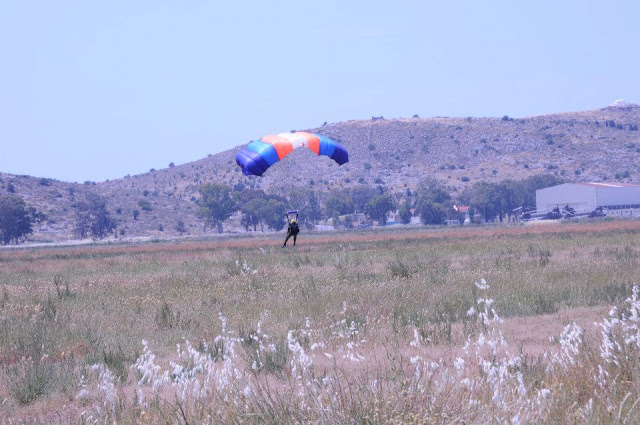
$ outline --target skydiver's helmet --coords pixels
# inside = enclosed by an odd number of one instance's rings
[[[290,221],[292,224],[297,222],[296,218],[292,218]]]

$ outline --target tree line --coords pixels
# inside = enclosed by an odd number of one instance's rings
[[[498,221],[509,220],[514,217],[514,210],[519,207],[535,207],[536,190],[564,183],[563,179],[550,174],[542,174],[519,180],[508,179],[497,183],[487,182],[478,182],[465,189],[454,198],[442,183],[434,179],[426,179],[420,182],[411,205],[423,224],[443,224],[446,219],[463,219],[463,217],[453,209],[454,205],[468,205],[470,218],[479,215],[483,221]]]
[[[277,231],[284,227],[283,213],[288,209],[297,209],[300,214],[301,224],[312,224],[328,218],[347,227],[352,227],[351,214],[360,213],[382,225],[386,225],[388,213],[397,210],[401,223],[408,224],[413,216],[418,216],[423,224],[443,224],[446,219],[457,219],[461,217],[453,208],[454,204],[470,206],[470,215],[480,214],[484,221],[500,221],[513,218],[513,210],[522,206],[535,206],[535,190],[562,183],[563,179],[545,173],[522,180],[506,180],[497,183],[479,182],[453,197],[451,191],[441,182],[432,178],[423,179],[413,192],[408,189],[403,193],[392,193],[381,185],[373,186],[361,184],[350,188],[327,192],[319,192],[307,187],[295,187],[285,188],[276,194],[268,194],[261,190],[250,189],[241,184],[231,187],[221,183],[205,184],[200,187],[199,212],[206,224],[222,233],[222,223],[236,212],[240,210],[242,226],[248,231],[267,228]]]
[[[338,220],[340,216],[356,213],[364,213],[373,219],[384,223],[388,212],[396,208],[394,197],[381,186],[375,187],[359,185],[352,188],[334,192],[320,193],[306,187],[288,187],[276,194],[268,194],[258,189],[250,189],[238,184],[233,188],[220,182],[199,186],[199,215],[205,220],[205,225],[217,229],[220,234],[223,230],[222,223],[238,210],[241,214],[241,223],[245,229],[256,231],[259,227],[262,232],[266,228],[277,231],[284,227],[283,215],[286,210],[295,209],[299,211],[301,225],[311,225],[321,220],[332,218]]]
[[[515,180],[509,179],[498,183],[478,182],[460,194],[459,201],[470,206],[470,215],[480,214],[484,221],[501,221],[513,218],[513,210],[521,206],[536,207],[536,190],[564,183],[564,179],[551,174],[543,174],[530,177],[523,180]]]
[[[4,245],[12,243],[20,243],[24,238],[33,233],[33,225],[47,219],[46,215],[37,211],[33,206],[27,206],[21,197],[13,193],[0,195],[0,242]],[[90,237],[102,238],[114,232],[116,227],[116,222],[111,217],[104,198],[97,194],[89,192],[84,200],[74,203],[75,216],[74,233],[81,238]]]
[[[0,195],[0,241],[4,246],[14,241],[17,245],[22,238],[33,233],[32,224],[41,218],[37,213],[35,209],[27,207],[21,197],[10,193],[5,195]]]
[[[361,184],[342,190],[326,192],[316,191],[309,187],[287,187],[274,194],[270,194],[238,184],[233,187],[220,183],[204,184],[199,187],[198,212],[206,227],[212,227],[222,234],[224,221],[237,212],[241,212],[241,225],[248,231],[281,230],[285,224],[283,217],[285,210],[298,209],[300,216],[300,224],[310,227],[321,220],[330,219],[347,227],[353,227],[351,215],[355,213],[361,214],[385,226],[389,212],[397,211],[401,222],[409,223],[412,217],[420,217],[421,223],[431,225],[443,224],[446,219],[462,219],[453,209],[453,205],[469,205],[471,217],[479,215],[485,221],[500,221],[512,219],[514,209],[521,206],[535,206],[535,190],[563,183],[563,179],[545,173],[522,180],[506,180],[496,183],[478,182],[452,197],[450,189],[437,180],[430,178],[422,180],[414,191],[408,189],[403,193],[393,193],[382,185],[372,186]],[[26,205],[20,196],[13,193],[0,195],[0,240],[2,244],[17,243],[33,232],[32,225],[46,218],[43,214]],[[117,222],[111,217],[105,198],[90,191],[84,198],[73,204],[75,215],[74,233],[81,238],[89,237],[102,238],[115,232]]]

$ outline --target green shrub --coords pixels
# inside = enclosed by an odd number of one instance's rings
[[[130,359],[127,358],[124,353],[121,346],[119,345],[117,350],[103,349],[102,354],[102,361],[117,378],[122,382],[126,382],[128,375]],[[133,359],[138,358],[138,353],[134,353]]]
[[[288,364],[290,354],[286,338],[278,338],[274,343],[270,344],[265,341],[261,341],[264,337],[253,330],[246,331],[241,329],[239,333],[245,353],[245,359],[249,368],[253,369],[255,373],[265,372],[281,376]]]
[[[138,202],[138,206],[144,211],[152,211],[152,207],[150,202],[146,200],[141,200]]]
[[[39,359],[34,360],[29,358],[7,367],[7,385],[9,394],[21,404],[28,404],[34,401],[41,396],[45,395],[49,389],[51,376],[51,368]]]
[[[391,261],[388,265],[390,272],[392,278],[409,278],[413,274],[413,270],[403,261],[399,258],[394,259],[396,260]]]
[[[68,280],[64,278],[65,277],[59,274],[54,275],[54,284],[56,288],[57,297],[61,300],[64,299],[74,299],[76,296],[70,289]],[[62,287],[64,283],[64,288]]]

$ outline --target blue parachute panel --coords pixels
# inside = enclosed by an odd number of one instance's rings
[[[250,150],[262,156],[262,158],[268,163],[269,167],[279,160],[278,154],[275,148],[272,144],[259,141],[253,141],[248,144],[246,149]]]
[[[330,139],[325,137],[321,135],[316,135],[318,136],[320,140],[320,144],[319,155],[325,155],[331,157],[332,157],[333,154],[336,146],[336,143]]]
[[[345,148],[341,145],[337,143],[335,145],[335,149],[331,158],[340,165],[342,165],[348,162],[348,154]]]
[[[249,175],[254,175],[261,176],[266,170],[270,166],[267,162],[261,155],[248,149],[244,149],[236,154],[236,162],[242,169],[244,174]]]

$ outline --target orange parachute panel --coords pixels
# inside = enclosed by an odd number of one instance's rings
[[[294,150],[292,143],[288,140],[274,135],[267,135],[269,136],[264,136],[261,140],[268,143],[272,144],[276,150],[280,160]]]
[[[319,155],[320,147],[320,139],[316,135],[309,133],[304,132],[300,132],[297,134],[302,134],[307,140],[307,147],[313,151],[317,155]]]

